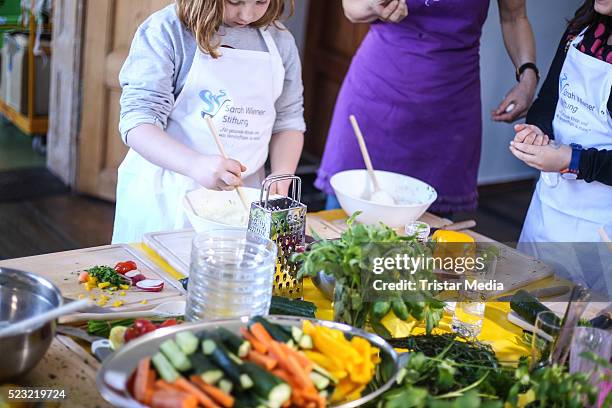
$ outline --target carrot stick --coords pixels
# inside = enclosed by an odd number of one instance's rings
[[[198,401],[195,396],[182,393],[175,391],[158,390],[153,393],[152,401],[151,404],[152,408],[198,408]]]
[[[197,387],[189,382],[183,378],[178,378],[180,379],[175,380],[173,384],[188,394],[195,396],[197,400],[200,404],[206,408],[219,408],[219,406]]]
[[[277,361],[270,357],[255,351],[249,351],[247,356],[247,360],[251,361],[257,364],[268,371],[272,370],[278,365]]]
[[[214,386],[208,384],[195,374],[190,377],[191,382],[212,398],[218,403],[225,408],[231,408],[234,406],[235,400],[232,396],[224,392],[220,389]]]
[[[241,333],[246,340],[250,342],[254,349],[260,353],[264,354],[268,351],[266,346],[262,343],[257,340],[246,328],[242,327],[241,326],[240,331]]]
[[[283,348],[287,355],[293,355],[304,369],[305,369],[308,374],[312,371],[313,365],[312,361],[302,353],[293,349],[284,343],[280,343],[280,347]]]
[[[156,376],[156,371],[152,369],[150,369],[147,384],[147,386],[145,398],[145,403],[146,405],[150,405],[154,391],[155,391],[155,383],[157,375]]]
[[[258,322],[253,324],[250,327],[250,331],[255,337],[255,338],[261,342],[266,345],[274,341],[273,339],[261,323]]]
[[[149,380],[149,374],[151,363],[151,358],[147,357],[140,360],[137,369],[134,382],[134,395],[137,400],[141,402],[145,403],[147,394],[147,387]]]
[[[282,369],[278,368],[270,372],[291,386],[293,382],[289,374],[285,371]]]
[[[175,392],[178,390],[169,383],[161,379],[160,379],[155,382],[154,387],[156,391],[158,390],[162,390],[170,392]]]

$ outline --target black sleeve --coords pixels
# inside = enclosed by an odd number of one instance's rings
[[[607,185],[612,186],[612,150],[599,150],[594,148],[590,148],[582,151],[580,155],[579,170],[579,179],[583,179],[587,182],[597,181]]]
[[[568,32],[565,32],[560,43],[545,80],[538,94],[537,98],[531,107],[527,114],[526,123],[536,125],[546,134],[552,139],[554,139],[553,127],[552,124],[558,100],[558,89],[559,77],[565,60],[566,54],[565,48],[567,41]]]

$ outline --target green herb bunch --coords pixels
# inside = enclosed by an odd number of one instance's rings
[[[369,263],[373,256],[394,256],[396,251],[408,251],[411,257],[426,255],[427,248],[419,244],[414,237],[401,237],[394,230],[383,224],[377,225],[367,225],[356,223],[355,219],[360,213],[356,213],[347,220],[348,229],[342,233],[340,239],[332,240],[325,240],[315,235],[316,241],[307,252],[295,255],[291,260],[302,263],[297,277],[315,276],[321,271],[333,276],[336,282],[334,298],[334,319],[362,329],[369,323],[375,331],[384,337],[390,337],[389,333],[379,321],[391,311],[402,320],[406,320],[411,316],[419,321],[425,321],[428,333],[439,323],[442,316],[444,304],[434,298],[435,293],[422,290],[408,301],[404,301],[400,295],[382,298],[375,301],[365,301],[369,283],[365,277],[370,276]],[[422,269],[409,276],[413,281],[434,279],[431,271]]]
[[[112,267],[108,266],[95,266],[87,270],[87,273],[91,276],[95,277],[99,283],[105,282],[109,282],[113,286],[118,287],[119,285],[126,284],[126,279],[116,272]]]

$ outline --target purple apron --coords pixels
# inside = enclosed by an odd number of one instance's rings
[[[477,203],[477,173],[480,159],[482,124],[480,91],[479,52],[481,31],[488,12],[489,0],[408,0],[409,16],[399,24],[374,23],[353,59],[338,96],[321,165],[315,185],[329,194],[334,194],[328,181],[331,176],[343,170],[365,168],[349,119],[350,113],[355,115],[362,130],[375,169],[397,172],[420,179],[432,185],[438,191],[438,199],[430,209],[437,212],[454,212],[475,210]]]

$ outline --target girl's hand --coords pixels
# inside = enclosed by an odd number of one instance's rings
[[[544,146],[536,146],[512,141],[509,148],[513,155],[524,162],[528,165],[541,171],[548,172],[558,172],[569,167],[572,153],[571,146],[552,143]]]
[[[405,0],[369,0],[372,8],[378,16],[380,20],[393,23],[397,23],[403,20],[408,14],[408,8]]]
[[[241,173],[246,171],[246,167],[236,160],[230,159],[226,159],[219,155],[199,155],[190,166],[190,177],[204,187],[215,190],[232,190],[242,184]]]
[[[492,119],[495,121],[505,122],[510,123],[520,118],[525,117],[532,103],[535,93],[537,85],[537,79],[532,70],[527,70],[523,75],[520,82],[513,87],[500,104],[492,113]],[[510,106],[513,109],[509,110]]]
[[[548,136],[541,131],[537,126],[528,124],[516,124],[514,127],[515,132],[517,132],[513,141],[517,143],[522,143],[532,145],[541,146],[549,144],[550,140]]]

